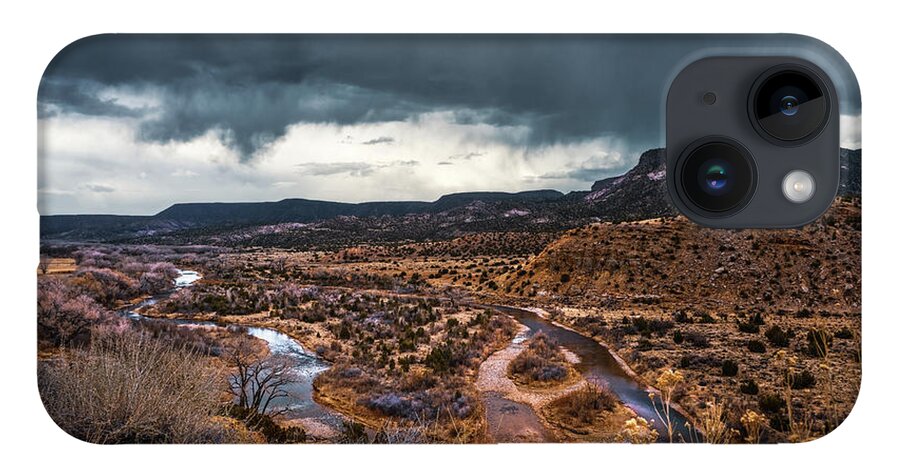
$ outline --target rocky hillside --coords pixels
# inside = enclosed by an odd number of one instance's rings
[[[582,303],[587,299],[599,303],[624,299],[678,306],[706,302],[721,310],[742,303],[797,311],[809,306],[840,312],[858,308],[860,301],[860,259],[861,215],[859,197],[840,198],[826,215],[814,223],[797,230],[718,230],[699,227],[683,217],[656,219],[617,224],[609,223],[595,224],[569,231],[520,269],[509,272],[497,283],[511,295],[566,302],[567,297],[578,297]]]

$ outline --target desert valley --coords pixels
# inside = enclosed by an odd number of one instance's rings
[[[861,381],[860,150],[842,150],[842,185],[832,209],[811,224],[795,230],[718,230],[701,228],[676,213],[666,194],[664,150],[645,151],[633,169],[582,192],[458,193],[430,202],[379,202],[352,204],[294,199],[268,203],[179,203],[153,216],[65,215],[41,217],[41,261],[38,271],[39,385],[47,410],[61,428],[82,440],[104,443],[145,442],[223,442],[468,443],[553,441],[770,443],[813,440],[836,428],[851,411]]]

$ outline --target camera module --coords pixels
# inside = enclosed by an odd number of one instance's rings
[[[672,202],[681,214],[702,226],[733,229],[798,227],[813,221],[827,209],[838,191],[843,171],[838,153],[840,142],[840,111],[836,86],[831,80],[829,70],[803,58],[788,56],[755,56],[733,55],[705,57],[685,66],[672,81],[667,92],[665,122],[666,167],[665,182]]]

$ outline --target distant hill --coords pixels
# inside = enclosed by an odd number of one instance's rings
[[[524,203],[536,203],[552,201],[562,198],[564,194],[555,190],[537,190],[514,193],[496,192],[467,192],[444,195],[432,204],[429,211],[438,212],[445,211],[454,208],[468,205],[474,202],[493,203],[515,202]]]
[[[153,216],[85,215],[41,216],[41,237],[46,239],[157,242],[165,235],[167,243],[219,243],[233,245],[248,244],[297,247],[317,243],[376,240],[380,241],[444,239],[471,232],[518,231],[560,231],[599,221],[631,221],[678,215],[666,188],[665,149],[652,149],[643,153],[635,166],[625,174],[595,182],[590,190],[563,194],[554,190],[539,190],[514,193],[498,192],[467,192],[444,195],[434,202],[414,201],[367,202],[358,204],[294,198],[273,202],[175,204]],[[861,151],[842,149],[841,153],[842,195],[858,195],[861,189]],[[258,230],[253,228],[284,224],[316,224],[311,227],[279,227],[275,230]]]
[[[41,228],[41,235],[54,235],[63,234],[74,230],[101,229],[116,229],[142,222],[148,221],[151,217],[139,216],[109,215],[57,215],[55,216],[42,216],[40,224]]]
[[[276,202],[232,203],[200,203],[176,204],[157,214],[154,218],[204,224],[255,224],[306,223],[330,219],[340,216],[357,217],[390,216],[440,212],[467,205],[475,202],[492,203],[510,202],[529,203],[554,200],[564,196],[561,192],[550,190],[539,190],[515,193],[495,192],[468,192],[445,195],[433,202],[405,201],[366,202],[357,204],[301,199],[287,199]]]
[[[666,160],[665,149],[651,149],[641,155],[636,166],[621,176],[607,178],[594,183],[590,192],[583,199],[590,204],[595,215],[604,220],[627,221],[678,215],[677,210],[670,200],[666,183]],[[861,191],[861,150],[840,149],[841,178],[838,196],[859,195]]]
[[[54,215],[41,217],[41,236],[72,239],[98,239],[149,236],[190,229],[211,227],[219,230],[236,227],[259,225],[275,225],[285,223],[310,223],[331,220],[341,217],[367,218],[374,217],[393,217],[442,213],[476,204],[484,206],[496,205],[502,208],[526,207],[532,205],[556,201],[565,195],[552,189],[513,193],[501,192],[467,192],[444,195],[434,202],[404,201],[366,202],[357,204],[303,199],[286,199],[275,202],[217,203],[193,203],[175,204],[152,216],[87,215]]]
[[[328,219],[343,215],[352,216],[390,215],[423,212],[430,203],[424,202],[389,202],[354,204],[302,199],[285,199],[277,202],[223,203],[195,203],[175,204],[156,215],[155,218],[188,222],[201,225],[212,224],[226,225],[271,224],[294,222],[304,223]]]

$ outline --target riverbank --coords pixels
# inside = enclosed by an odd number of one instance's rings
[[[624,359],[611,345],[596,337],[590,337],[586,332],[575,329],[555,320],[551,318],[550,314],[541,309],[541,316],[550,321],[555,325],[562,328],[579,334],[594,341],[605,349],[619,365],[628,376],[641,384],[648,394],[660,395],[660,390],[650,383],[640,374],[633,369],[631,364]],[[690,413],[677,402],[671,402],[670,406],[687,420],[691,427],[695,437],[700,438],[702,436],[700,432],[698,423],[691,413]],[[540,308],[526,308],[526,310],[538,309]]]

